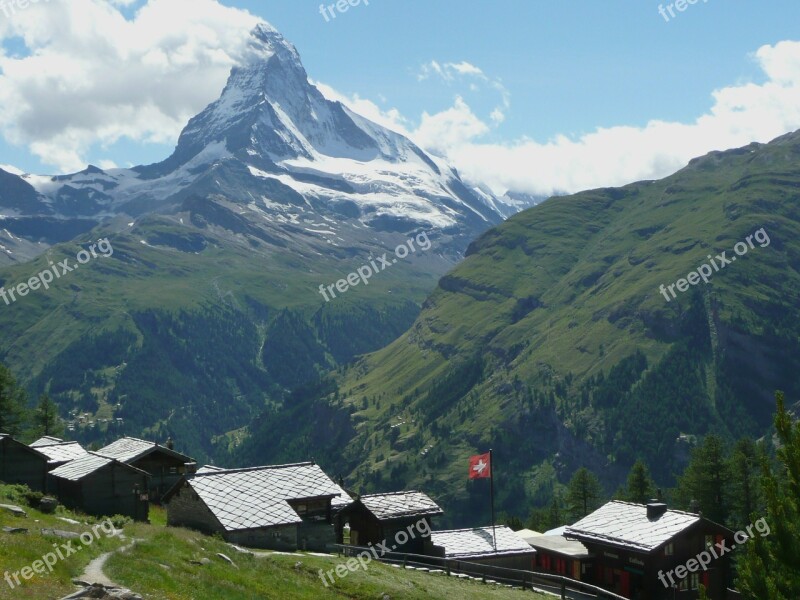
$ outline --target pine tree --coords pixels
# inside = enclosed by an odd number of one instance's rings
[[[16,436],[21,433],[25,415],[26,395],[23,389],[18,386],[12,373],[4,366],[0,363],[0,433],[4,433]]]
[[[58,414],[58,406],[51,400],[47,394],[42,394],[39,399],[39,403],[33,414],[34,432],[34,437],[49,436],[53,436],[57,437],[63,434],[64,426]]]
[[[753,440],[748,438],[742,438],[736,445],[731,455],[729,468],[731,477],[730,489],[731,493],[731,525],[737,529],[741,529],[751,523],[751,517],[754,513],[759,512],[762,502],[760,484],[760,449]]]
[[[646,464],[640,458],[633,466],[628,476],[625,498],[628,501],[641,504],[646,504],[654,495],[655,487]]]
[[[597,477],[590,471],[586,468],[582,467],[575,472],[568,485],[568,491],[566,501],[572,518],[578,520],[584,517],[597,508],[602,492],[601,486]]]
[[[725,450],[722,438],[714,434],[709,434],[704,440],[702,444],[693,450],[690,462],[683,474],[679,479],[678,486],[678,499],[687,507],[695,500],[703,516],[720,524],[726,524],[729,513],[728,495],[725,491],[730,478]]]
[[[784,394],[778,391],[775,425],[780,446],[776,453],[778,465],[775,469],[766,458],[761,461],[763,490],[766,503],[766,514],[764,519],[769,528],[760,527],[759,535],[755,535],[747,545],[747,553],[740,558],[738,566],[738,588],[747,600],[795,600],[800,597],[800,518],[800,423],[794,423],[784,404]]]

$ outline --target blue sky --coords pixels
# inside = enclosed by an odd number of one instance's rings
[[[576,142],[602,128],[645,128],[655,120],[688,125],[715,109],[714,89],[744,88],[749,83],[764,86],[769,80],[754,53],[761,47],[799,38],[795,28],[800,19],[800,2],[775,0],[768,3],[700,0],[667,22],[658,12],[659,2],[648,0],[584,0],[564,2],[529,0],[456,1],[452,0],[369,0],[326,22],[319,11],[319,0],[234,0],[221,3],[232,9],[243,9],[270,22],[297,46],[310,77],[335,89],[341,95],[370,101],[381,111],[397,110],[409,136],[418,133],[422,144],[442,134],[439,130],[417,131],[424,113],[435,115],[448,111],[460,97],[471,118],[485,125],[479,133],[454,133],[449,147],[434,148],[479,179],[479,161],[500,160],[505,148],[530,142],[538,144],[532,158],[548,150],[545,145],[560,136]],[[70,159],[55,160],[52,150],[30,124],[22,135],[13,122],[0,120],[0,164],[13,165],[25,171],[52,173],[82,161],[123,166],[160,161],[170,153],[178,131],[132,139],[130,135],[85,134],[83,150]],[[788,127],[800,127],[786,109],[778,123],[761,129],[752,117],[746,131],[714,138],[706,132],[688,146],[695,152],[771,136]],[[609,183],[672,169],[693,155],[669,151],[647,163],[614,175]],[[433,61],[440,65],[467,63],[481,70],[483,78],[431,76],[421,79],[421,68]],[[7,57],[19,59],[27,53],[18,36],[32,24],[15,24],[16,30],[0,30]],[[225,80],[218,72],[192,107],[212,101]],[[799,59],[794,48],[781,54],[781,68],[795,72]],[[549,188],[589,185],[594,182],[567,175]],[[525,187],[527,181],[511,172],[497,186]],[[580,148],[572,152],[563,149],[561,161],[590,160]],[[131,19],[146,2],[138,0],[122,10]],[[500,106],[504,117],[495,121],[489,115]],[[645,145],[651,153],[657,144],[650,135]],[[24,118],[35,121],[36,102]],[[58,87],[51,90],[51,102],[59,103]],[[56,10],[56,0],[36,11]],[[608,143],[626,143],[622,134]],[[38,141],[47,149],[31,150]],[[180,32],[180,19],[172,25]],[[0,74],[0,100],[4,79]],[[19,82],[15,94],[25,89]]]

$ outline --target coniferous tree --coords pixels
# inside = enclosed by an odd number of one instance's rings
[[[722,438],[714,434],[709,434],[704,440],[702,444],[693,450],[690,462],[683,475],[679,477],[677,495],[680,502],[687,508],[695,501],[700,510],[706,518],[721,524],[726,524],[729,513],[729,500],[730,492],[726,493],[726,487],[730,480],[728,463]]]
[[[63,424],[58,414],[58,407],[50,398],[48,394],[42,394],[39,399],[39,403],[33,414],[34,432],[34,437],[49,436],[57,437],[63,434],[64,429]]]
[[[654,497],[655,487],[646,464],[640,458],[633,466],[628,476],[625,496],[625,500],[636,503],[645,504]]]
[[[760,484],[760,457],[761,451],[754,441],[748,438],[744,438],[736,443],[731,456],[729,468],[731,479],[730,487],[731,507],[731,526],[741,530],[751,522],[751,516],[758,512],[762,502]]]
[[[25,417],[26,394],[23,389],[19,387],[12,373],[4,366],[0,363],[0,433],[4,433],[16,436],[21,433]]]
[[[602,488],[598,479],[593,473],[586,468],[582,467],[576,471],[569,483],[566,501],[572,518],[576,520],[583,518],[598,507],[602,492]]]
[[[800,505],[800,423],[793,423],[791,416],[785,407],[783,393],[778,392],[775,425],[780,446],[777,450],[777,467],[773,467],[767,459],[761,459],[762,483],[766,506],[764,520],[769,528],[762,527],[747,545],[746,554],[740,558],[738,565],[738,588],[747,600],[794,600],[800,597]]]

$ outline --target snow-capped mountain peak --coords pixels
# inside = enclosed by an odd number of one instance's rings
[[[439,231],[456,241],[454,249],[461,251],[476,235],[505,218],[497,206],[462,181],[456,171],[439,158],[431,157],[407,138],[357,114],[337,102],[328,100],[309,80],[296,48],[270,25],[263,23],[253,29],[243,61],[233,69],[219,98],[187,123],[171,156],[158,164],[106,172],[95,168],[68,177],[24,179],[31,187],[26,202],[43,205],[47,214],[59,219],[67,206],[73,217],[94,217],[99,222],[120,215],[138,216],[152,212],[168,213],[184,211],[187,197],[227,201],[248,209],[259,227],[288,227],[304,217],[308,222],[331,222],[331,230],[341,230],[337,244],[348,244],[346,230],[401,233],[418,230]]]

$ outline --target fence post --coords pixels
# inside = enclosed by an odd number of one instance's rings
[[[564,600],[566,599],[566,584],[562,579],[561,586],[561,599]]]

